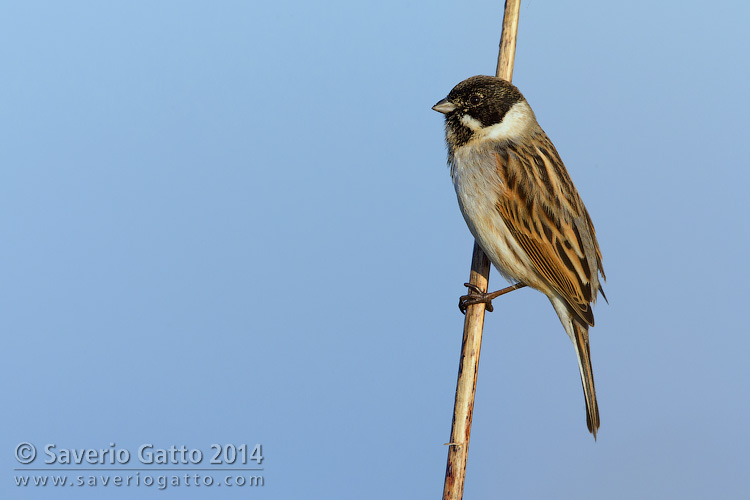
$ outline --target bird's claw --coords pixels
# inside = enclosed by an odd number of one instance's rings
[[[459,308],[462,313],[465,314],[468,306],[481,303],[485,304],[485,309],[489,312],[493,312],[494,309],[491,302],[493,300],[487,296],[491,295],[485,292],[484,292],[477,286],[470,283],[463,283],[469,290],[469,294],[459,297]]]

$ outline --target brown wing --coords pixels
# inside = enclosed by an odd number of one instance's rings
[[[527,144],[506,144],[496,151],[498,162],[505,181],[505,189],[497,204],[497,209],[511,233],[530,259],[539,277],[566,300],[571,309],[583,322],[593,326],[594,320],[591,304],[600,288],[598,274],[605,275],[601,269],[601,257],[593,225],[583,203],[553,145],[544,133],[540,131]]]

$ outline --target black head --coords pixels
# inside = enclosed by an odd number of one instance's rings
[[[432,109],[445,114],[449,146],[458,147],[469,141],[478,127],[487,127],[500,123],[513,105],[524,99],[519,90],[509,82],[500,78],[479,75],[466,79],[454,87],[446,98],[437,103]]]

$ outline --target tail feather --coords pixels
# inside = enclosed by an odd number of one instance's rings
[[[600,425],[600,421],[598,407],[595,390],[593,372],[590,355],[588,331],[588,326],[580,324],[574,320],[572,322],[575,335],[574,342],[576,349],[586,405],[587,415],[587,425],[589,430],[593,435],[596,441],[597,432]]]

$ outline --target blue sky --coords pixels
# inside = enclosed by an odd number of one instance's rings
[[[442,491],[463,319],[456,306],[468,276],[472,241],[459,212],[445,163],[442,116],[429,109],[461,79],[494,72],[503,5],[497,2],[146,2],[26,1],[0,6],[0,233],[1,373],[5,430],[0,439],[3,498],[216,498],[213,488],[15,487],[15,448],[20,442],[79,449],[187,446],[210,454],[210,444],[263,444],[265,487],[218,489],[228,498],[437,498]],[[533,0],[522,3],[514,79],[560,152],[593,218],[604,256],[609,303],[597,304],[591,347],[602,421],[598,443],[588,435],[575,353],[545,296],[523,289],[497,301],[485,325],[465,498],[656,499],[746,498],[750,415],[747,311],[750,232],[746,218],[748,185],[747,2],[547,2]],[[493,270],[491,288],[505,284]]]

